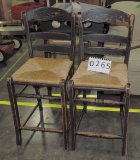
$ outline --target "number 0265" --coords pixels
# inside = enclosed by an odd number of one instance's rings
[[[110,71],[111,65],[111,61],[103,59],[91,58],[89,58],[88,66],[88,70],[100,72],[107,73],[111,72]]]

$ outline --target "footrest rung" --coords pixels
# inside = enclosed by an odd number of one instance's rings
[[[20,129],[24,130],[37,131],[50,132],[63,133],[63,131],[59,129],[49,128],[33,127],[29,126],[20,126]]]
[[[91,132],[87,132],[77,131],[76,134],[79,135],[91,137],[105,138],[110,139],[122,139],[122,136],[114,134],[103,133]]]

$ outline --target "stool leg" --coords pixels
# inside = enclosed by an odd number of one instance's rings
[[[42,103],[41,99],[37,99],[39,108],[40,115],[40,119],[41,127],[44,128],[44,124],[43,111]],[[35,86],[35,91],[37,95],[40,95],[40,91],[38,86]]]
[[[22,141],[21,131],[20,126],[21,126],[20,123],[19,113],[17,103],[17,98],[13,95],[15,94],[15,90],[12,78],[8,78],[7,80],[7,84],[9,96],[11,105],[12,112],[14,123],[16,135],[16,143],[17,145],[21,145]]]
[[[124,116],[124,124],[123,135],[122,144],[123,142],[122,149],[122,154],[123,156],[126,155],[127,151],[126,152],[127,148],[127,133],[128,131],[127,130],[128,126],[127,128],[128,122],[128,116],[129,112],[130,98],[130,92],[128,88],[126,91],[126,95],[125,99],[126,103],[124,107],[125,107]]]
[[[84,104],[84,113],[87,114],[87,103],[86,102],[82,103]],[[86,90],[83,90],[83,98],[86,98]]]
[[[66,82],[63,80],[62,79],[61,86],[61,100],[62,112],[63,124],[63,128],[64,142],[64,147],[66,151],[68,147],[68,125],[67,110],[67,102],[66,87]]]
[[[47,87],[48,91],[48,95],[51,96],[52,94],[52,87]]]
[[[75,132],[76,130],[76,124],[75,111],[76,113],[75,106],[73,98],[74,100],[74,92],[73,85],[73,81],[70,81],[69,86],[69,98],[70,110],[70,114],[71,128],[71,136],[72,150],[75,150],[76,136]]]
[[[121,125],[122,135],[124,133],[123,129],[125,128],[123,127],[124,121],[124,105],[120,105],[120,115],[121,121]],[[123,101],[124,97],[124,93],[121,93],[120,97],[120,101],[123,102],[124,100]]]

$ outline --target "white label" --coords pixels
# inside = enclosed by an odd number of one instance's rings
[[[109,74],[111,66],[111,61],[109,60],[97,58],[89,57],[88,66],[88,70],[93,71],[105,73],[108,73]]]

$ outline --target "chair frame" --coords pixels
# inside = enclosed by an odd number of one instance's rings
[[[49,84],[36,83],[22,82],[18,82],[13,80],[12,76],[7,78],[7,84],[9,95],[14,122],[16,135],[16,141],[17,145],[21,145],[22,141],[22,137],[21,132],[23,130],[27,130],[37,132],[35,131],[50,132],[59,133],[63,134],[64,138],[64,149],[68,149],[68,135],[69,129],[68,125],[67,100],[67,90],[66,88],[67,84],[67,80],[62,79],[61,83],[57,85]],[[70,13],[61,9],[48,7],[44,7],[26,12],[23,13],[23,19],[25,23],[25,28],[26,32],[29,51],[29,57],[32,58],[35,56],[33,54],[35,50],[38,51],[49,51],[56,52],[59,50],[63,52],[67,52],[70,53],[70,59],[73,63],[74,61],[75,49],[75,15],[74,13]],[[31,20],[37,20],[41,21],[54,20],[62,20],[67,21],[67,20],[71,21],[71,35],[65,34],[67,33],[60,34],[48,32],[44,32],[43,36],[38,32],[34,32],[29,34],[29,25],[28,21],[30,21]],[[54,101],[61,100],[62,112],[62,117],[63,129],[51,128],[45,128],[43,124],[43,108],[41,99],[54,100]],[[21,124],[19,114],[17,99],[18,97],[31,98],[35,98],[37,99],[37,103],[36,105],[25,121]],[[32,46],[33,45],[31,41],[31,40],[35,38],[40,38],[38,37],[42,36],[41,38],[46,40],[47,39],[53,39],[54,36],[57,39],[65,39],[66,37],[71,40],[71,46],[69,47],[59,46],[54,47],[53,45],[45,44],[44,45]],[[39,92],[41,87],[55,87],[60,88],[60,91],[61,97],[54,96],[49,94],[43,95]],[[39,106],[40,116],[40,120],[39,124],[35,127],[30,126],[26,125],[29,120],[35,111]],[[35,90],[35,94],[32,94],[24,93],[25,89],[29,86],[33,86]],[[20,92],[16,93],[15,89],[17,89],[15,85],[22,86],[26,86]],[[73,75],[74,69],[74,63],[71,68],[69,73],[70,77],[67,78],[69,78]],[[39,126],[41,123],[41,127]]]
[[[71,127],[72,150],[75,150],[76,144],[76,135],[86,136],[90,137],[94,137],[112,139],[121,139],[122,141],[122,155],[126,155],[127,137],[127,129],[128,117],[130,101],[130,84],[128,83],[125,88],[109,88],[86,86],[75,85],[73,80],[69,80],[69,93],[70,99],[69,101],[70,105]],[[94,56],[94,53],[99,54],[99,55],[104,53],[112,55],[121,55],[125,57],[124,59],[124,63],[128,66],[129,56],[130,52],[133,29],[134,21],[134,15],[129,15],[123,12],[111,9],[103,8],[105,9],[95,9],[79,14],[78,17],[79,36],[80,42],[79,49],[80,51],[81,61],[85,61],[85,53]],[[85,131],[79,131],[79,127],[83,117],[87,112],[87,103],[98,106],[102,105],[104,106],[108,105],[119,106],[120,108],[121,125],[122,135],[104,133],[100,133]],[[87,21],[98,23],[112,23],[123,22],[127,24],[129,28],[128,37],[117,36],[111,35],[110,36],[105,34],[91,34],[87,35],[87,36],[83,34],[83,28],[82,24]],[[126,50],[108,48],[104,47],[96,46],[98,47],[85,47],[84,49],[84,40],[89,41],[105,42],[108,41],[112,42],[112,39],[114,39],[114,42],[123,42],[127,44],[126,49]],[[101,99],[97,96],[98,97],[94,99],[90,98],[88,98],[86,93],[88,92],[92,90],[96,90],[97,92],[106,91],[113,92],[115,95],[116,93],[120,95],[120,100],[116,101],[108,99]],[[77,113],[76,102],[82,102],[83,104],[83,108],[81,116],[78,122],[77,121],[76,117]],[[83,97],[81,98],[78,97],[79,91],[83,91]]]

